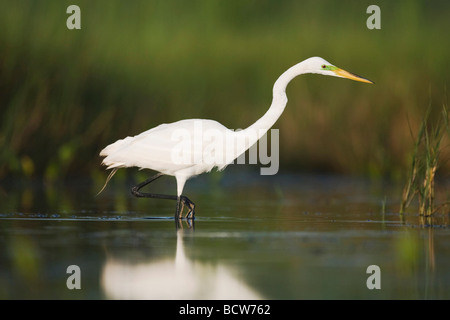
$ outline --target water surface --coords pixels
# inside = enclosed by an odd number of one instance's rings
[[[426,221],[413,212],[401,216],[397,212],[400,192],[397,186],[355,178],[336,176],[285,174],[262,176],[248,172],[231,171],[219,178],[202,176],[188,182],[185,193],[198,205],[194,224],[174,220],[175,203],[167,200],[137,199],[130,194],[128,181],[112,182],[102,194],[96,197],[98,186],[81,180],[58,185],[24,182],[3,186],[0,193],[0,298],[5,299],[313,299],[450,299],[450,233],[448,229],[448,214]],[[380,269],[381,289],[369,289],[367,267],[377,265]],[[81,289],[69,289],[67,268],[72,265],[79,266]],[[169,178],[155,186],[160,191],[173,193],[175,183]]]

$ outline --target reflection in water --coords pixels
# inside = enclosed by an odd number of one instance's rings
[[[272,177],[267,185],[239,176],[228,175],[223,194],[197,188],[196,198],[202,204],[202,213],[194,226],[183,220],[176,235],[173,224],[173,208],[170,204],[137,200],[124,191],[125,185],[113,186],[100,197],[95,197],[98,187],[88,192],[84,183],[45,186],[41,184],[25,183],[0,188],[0,299],[67,299],[82,298],[141,299],[259,299],[388,299],[449,298],[450,270],[450,251],[449,214],[436,214],[430,217],[421,216],[411,210],[401,215],[397,213],[399,200],[394,197],[400,189],[340,178],[289,176]],[[366,289],[366,267],[373,264],[379,265],[382,273],[382,290]],[[79,265],[82,271],[82,290],[68,290],[66,268],[73,264]],[[279,192],[274,191],[272,179],[278,179]],[[232,265],[223,265],[223,261],[232,261]]]
[[[107,298],[112,299],[243,299],[262,299],[263,297],[238,278],[233,271],[223,265],[214,265],[190,260],[185,253],[183,241],[183,229],[178,229],[177,234],[177,245],[175,258],[165,259],[140,263],[121,262],[120,260],[110,258],[105,261],[101,277],[101,286]]]

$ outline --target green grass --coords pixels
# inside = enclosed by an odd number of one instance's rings
[[[280,170],[324,171],[400,178],[409,165],[410,129],[417,136],[424,111],[422,107],[430,101],[440,103],[448,76],[450,47],[444,30],[450,30],[450,4],[446,1],[413,0],[402,2],[378,1],[382,14],[382,30],[367,30],[366,25],[368,1],[148,1],[112,2],[76,1],[81,9],[82,29],[70,31],[66,28],[66,9],[71,1],[3,1],[0,5],[0,160],[0,179],[12,176],[42,177],[49,180],[75,175],[98,176],[101,148],[118,139],[144,131],[161,123],[187,118],[212,118],[231,128],[244,128],[263,115],[270,103],[273,82],[288,67],[310,56],[318,55],[343,68],[375,81],[376,85],[367,85],[340,79],[309,75],[298,77],[288,88],[289,104],[274,128],[280,128]],[[441,148],[441,158],[449,158],[449,148]],[[439,168],[445,174],[450,167],[448,161]]]
[[[439,210],[447,206],[448,202],[436,206],[435,201],[436,173],[441,161],[440,157],[441,151],[441,144],[445,136],[450,136],[450,132],[448,110],[445,104],[442,109],[442,115],[433,126],[431,122],[430,117],[431,107],[428,108],[419,131],[413,151],[409,175],[403,189],[402,200],[400,207],[400,213],[404,213],[416,197],[418,201],[418,214],[425,216],[431,216]]]

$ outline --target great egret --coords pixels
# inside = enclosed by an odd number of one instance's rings
[[[261,138],[273,125],[281,115],[288,101],[285,91],[290,81],[300,74],[313,73],[350,79],[367,83],[374,83],[371,81],[346,71],[333,65],[320,57],[311,57],[293,66],[283,73],[275,82],[273,88],[273,98],[269,109],[260,119],[246,129],[238,131],[230,130],[215,120],[196,119],[181,120],[173,123],[160,125],[133,137],[127,137],[110,144],[101,151],[99,155],[105,157],[102,162],[108,169],[112,169],[101,192],[118,169],[128,167],[137,167],[159,172],[145,181],[133,187],[130,192],[137,197],[144,197],[177,200],[175,218],[182,218],[183,208],[187,205],[188,211],[185,217],[193,220],[195,213],[195,204],[182,194],[185,183],[191,177],[210,171],[215,166],[218,170],[222,170]],[[140,192],[141,188],[161,177],[163,175],[175,176],[177,183],[177,195],[170,195]],[[219,139],[220,135],[226,138],[227,144],[224,139]]]

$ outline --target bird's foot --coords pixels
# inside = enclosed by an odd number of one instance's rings
[[[179,201],[179,205],[177,205],[177,213],[176,217],[179,219],[183,219],[182,213],[183,213],[184,207],[185,205],[188,209],[188,211],[185,216],[186,219],[192,219],[193,221],[195,214],[195,205],[190,199],[185,196],[180,196]],[[181,208],[180,206],[181,204]]]

